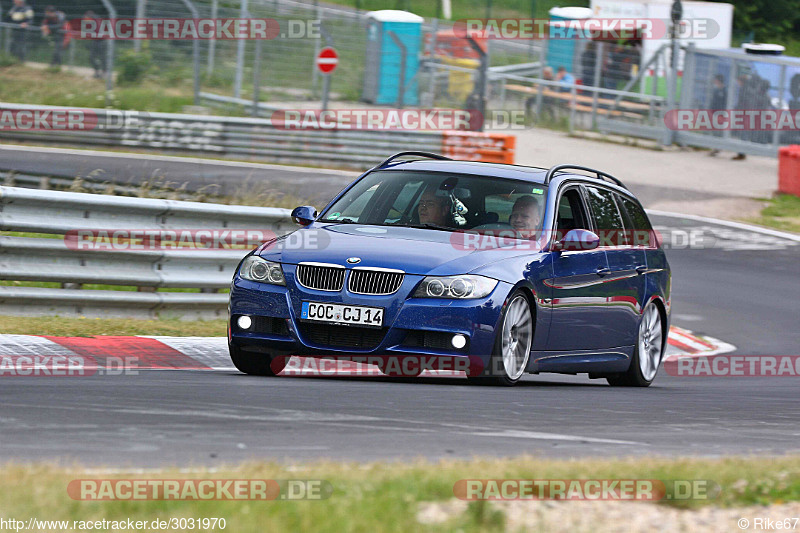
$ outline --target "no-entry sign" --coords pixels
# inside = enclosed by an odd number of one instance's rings
[[[320,72],[324,74],[329,74],[338,66],[338,55],[335,49],[331,47],[324,47],[319,53],[316,59],[316,65]]]

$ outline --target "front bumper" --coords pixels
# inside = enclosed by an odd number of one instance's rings
[[[274,356],[297,355],[342,357],[368,355],[392,356],[397,355],[416,356],[423,355],[464,358],[477,358],[487,364],[493,348],[502,305],[513,286],[500,281],[492,293],[485,298],[461,300],[417,298],[409,297],[424,276],[407,275],[398,293],[386,296],[350,294],[346,288],[339,292],[318,291],[297,286],[285,287],[253,282],[236,277],[232,285],[229,310],[230,314],[229,342],[241,350]],[[379,330],[350,326],[331,327],[323,323],[299,320],[302,301],[328,302],[384,308],[384,326]],[[468,338],[467,346],[459,350],[440,342],[429,345],[414,345],[414,339],[429,338],[426,332],[433,332],[430,337],[449,338],[458,333]],[[237,326],[237,318],[242,315],[257,317],[271,317],[260,331],[243,330]]]

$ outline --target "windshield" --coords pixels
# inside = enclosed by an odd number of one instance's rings
[[[491,177],[444,173],[386,170],[369,173],[326,210],[320,220],[324,222],[354,223],[373,225],[393,225],[452,231],[467,230],[492,230],[513,229],[523,237],[529,237],[541,229],[546,187],[537,183]]]

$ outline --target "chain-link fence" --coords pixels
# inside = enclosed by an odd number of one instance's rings
[[[684,68],[681,76],[673,68],[669,44],[644,59],[642,40],[540,39],[467,40],[449,21],[418,18],[418,30],[407,34],[386,24],[376,30],[375,17],[362,9],[285,0],[77,0],[63,13],[67,20],[81,18],[91,9],[97,17],[144,18],[272,19],[280,29],[271,39],[163,40],[79,40],[68,34],[44,35],[41,29],[42,12],[36,11],[35,23],[24,29],[0,14],[0,51],[40,63],[56,62],[56,45],[63,47],[59,58],[62,64],[85,67],[102,76],[109,61],[120,84],[145,72],[167,87],[180,85],[194,88],[196,103],[235,106],[238,112],[319,106],[324,77],[314,65],[321,48],[332,45],[338,53],[338,68],[329,76],[331,99],[340,106],[409,106],[483,110],[490,121],[496,111],[517,113],[515,121],[570,130],[590,130],[646,137],[665,143],[671,142],[753,153],[775,154],[778,145],[799,141],[798,129],[738,130],[734,128],[680,129],[664,117],[676,109],[767,110],[800,110],[800,59],[749,55],[739,51],[699,50],[689,46],[675,62]]]
[[[100,0],[75,0],[66,8],[59,8],[52,19],[47,19],[43,5],[30,8],[33,15],[32,21],[27,23],[27,28],[15,22],[11,15],[11,5],[0,5],[0,49],[7,57],[29,62],[51,65],[60,65],[90,68],[98,77],[103,75],[105,68],[107,42],[78,40],[65,26],[69,21],[82,18],[90,11],[97,17],[107,17],[111,16],[106,4]]]
[[[711,128],[679,131],[677,141],[717,149],[725,149],[747,153],[775,154],[779,145],[800,143],[800,136],[795,112],[800,110],[800,58],[749,54],[743,50],[711,51],[688,48],[686,62],[687,70],[684,76],[680,108],[694,111],[694,117],[702,110],[728,112],[718,115],[717,124],[711,123]],[[732,110],[742,113],[742,129],[737,128]],[[775,128],[768,128],[763,119],[775,116]],[[791,112],[783,115],[787,121],[781,125],[779,112]]]

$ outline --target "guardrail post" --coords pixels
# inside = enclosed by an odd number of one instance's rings
[[[113,88],[114,58],[115,58],[114,43],[114,39],[107,39],[106,58],[106,91],[105,98],[106,106],[111,105],[111,92]],[[117,19],[117,12],[109,0],[101,0],[111,19]]]
[[[786,75],[787,67],[785,63],[781,67],[779,84],[780,96],[778,109],[782,111],[784,104],[785,93]],[[780,143],[780,131],[777,127],[773,132],[773,145],[777,153]]]
[[[199,105],[200,101],[200,62],[199,39],[193,39],[193,101],[194,105]],[[181,0],[191,13],[192,18],[199,19],[199,12],[191,1],[192,0]]]
[[[146,8],[146,0],[137,0],[136,7],[136,13],[135,15],[137,19],[141,19],[145,18]],[[137,39],[134,42],[134,50],[137,54],[141,52],[141,40]]]
[[[255,49],[253,71],[253,92],[252,115],[254,117],[259,117],[259,104],[261,79],[261,71],[260,67],[261,61],[262,43],[262,39],[257,39],[255,43]]]
[[[405,44],[400,39],[394,31],[389,31],[389,35],[395,44],[400,50],[401,54],[400,67],[400,74],[398,84],[398,93],[397,108],[402,110],[404,103],[405,82],[407,59],[407,50]]]
[[[241,95],[242,80],[244,64],[245,47],[246,41],[243,39],[239,39],[237,43],[237,58],[234,82],[234,97],[239,98]],[[248,0],[241,0],[240,13],[240,18],[244,19],[249,17],[248,8]]]
[[[209,42],[207,62],[207,75],[210,76],[213,74],[214,68],[215,56],[216,40],[215,35]],[[211,11],[211,18],[215,20],[218,14],[218,0],[212,0]]]
[[[468,36],[467,39],[470,45],[479,56],[480,64],[479,69],[479,75],[474,94],[477,94],[478,104],[478,108],[481,118],[478,131],[484,131],[484,124],[486,109],[486,92],[487,82],[488,60],[488,54],[478,43],[474,38]]]
[[[430,46],[428,51],[429,59],[428,63],[429,77],[428,83],[429,107],[433,107],[435,100],[435,86],[436,76],[438,72],[436,54],[437,37],[439,22],[439,18],[434,18],[431,34]],[[437,0],[437,11],[439,8],[440,2]]]
[[[569,118],[569,133],[572,134],[574,133],[574,124],[576,111],[577,99],[577,84],[573,82],[570,91],[571,96]]]
[[[604,43],[601,41],[594,45],[595,47],[595,64],[593,67],[595,88],[599,89],[602,85],[601,81],[602,71],[602,63],[605,50],[604,47]],[[599,90],[595,90],[593,93],[592,109],[591,124],[593,129],[597,129],[597,113],[599,94]]]

